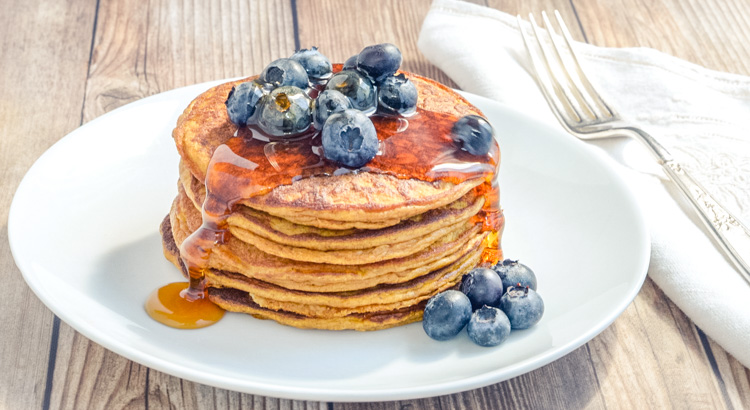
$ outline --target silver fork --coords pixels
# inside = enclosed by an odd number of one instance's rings
[[[721,205],[692,177],[672,157],[666,149],[647,133],[622,120],[612,107],[605,102],[591,84],[583,72],[572,47],[572,38],[559,13],[555,10],[556,22],[564,40],[563,45],[545,12],[541,12],[546,34],[538,27],[533,15],[529,15],[535,43],[526,31],[521,17],[517,15],[517,22],[537,76],[537,81],[554,114],[569,133],[584,140],[589,140],[619,136],[629,136],[641,141],[657,159],[667,174],[694,207],[700,218],[725,254],[750,284],[750,266],[743,257],[750,257],[750,229]]]

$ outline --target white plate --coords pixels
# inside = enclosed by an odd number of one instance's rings
[[[486,113],[498,132],[502,152],[501,191],[507,222],[503,245],[507,257],[521,260],[535,269],[547,310],[541,322],[530,330],[514,331],[504,344],[495,348],[476,347],[463,332],[453,341],[438,342],[426,337],[419,323],[377,332],[299,330],[239,314],[229,314],[218,325],[198,330],[174,330],[149,319],[142,306],[149,292],[182,277],[163,257],[158,226],[176,194],[178,159],[170,131],[187,103],[214,82],[175,90],[132,103],[94,120],[66,136],[39,158],[20,184],[10,210],[8,229],[12,253],[30,288],[57,316],[91,340],[129,359],[170,374],[198,382],[239,391],[284,398],[341,401],[393,400],[441,395],[484,386],[528,372],[571,352],[605,329],[633,300],[645,277],[650,252],[642,216],[627,188],[602,156],[574,138],[535,122],[532,118],[481,97],[467,96]]]

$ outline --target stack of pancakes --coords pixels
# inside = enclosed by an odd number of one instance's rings
[[[303,178],[234,203],[225,222],[229,234],[211,250],[205,274],[209,299],[226,310],[245,313],[302,328],[374,330],[396,326],[420,320],[426,302],[430,297],[459,283],[462,276],[478,265],[487,235],[478,217],[485,202],[480,186],[488,182],[479,177],[458,183],[399,178],[388,174],[365,171]],[[206,196],[206,172],[214,150],[234,135],[237,128],[228,119],[223,104],[235,81],[211,89],[194,100],[181,116],[173,133],[181,157],[177,197],[161,227],[165,256],[186,274],[185,265],[180,256],[180,244],[202,225],[201,207]],[[459,116],[480,112],[451,90],[430,80],[410,75],[420,92],[419,108],[442,111]]]

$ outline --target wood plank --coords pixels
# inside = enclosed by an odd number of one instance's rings
[[[42,407],[45,394],[51,335],[53,331],[53,315],[33,294],[24,281],[10,254],[7,229],[9,208],[14,193],[23,176],[36,159],[52,144],[79,125],[95,8],[95,0],[81,0],[62,2],[33,0],[25,2],[8,2],[0,15],[0,160],[2,167],[0,178],[0,226],[0,280],[3,285],[3,296],[0,300],[3,328],[0,338],[0,408],[18,409]]]
[[[208,408],[234,410],[259,410],[263,409],[274,410],[290,409],[301,410],[327,410],[327,405],[323,402],[306,402],[245,394],[195,383],[158,372],[149,369],[148,398],[147,409],[204,409]]]
[[[144,393],[149,370],[125,359],[95,344],[63,324],[61,328],[57,354],[57,364],[54,371],[53,388],[51,399],[51,408],[62,409],[76,409],[83,408],[96,409],[125,408],[143,408],[147,399]]]
[[[564,357],[554,362],[534,371],[498,384],[482,389],[481,399],[477,401],[477,405],[489,404],[489,407],[468,407],[471,408],[492,408],[499,405],[503,408],[584,408],[598,409],[606,406],[599,389],[598,377],[590,359],[590,352],[586,346],[582,346]]]
[[[726,401],[731,402],[731,407],[737,409],[750,408],[750,369],[745,367],[732,356],[725,351],[711,339],[706,337],[711,352],[716,363],[715,376],[715,380],[726,393]]]
[[[257,74],[272,60],[289,55],[294,51],[294,36],[290,2],[282,0],[245,2],[238,0],[225,0],[218,2],[178,2],[156,1],[145,7],[141,3],[125,2],[106,3],[101,5],[96,39],[87,87],[84,120],[88,121],[119,106],[159,92],[207,81]]]
[[[409,409],[416,410],[458,409],[463,410],[509,408],[554,408],[599,409],[605,407],[593,369],[590,363],[588,349],[584,346],[544,367],[510,380],[485,387],[455,394],[429,398],[378,403],[333,403],[334,410]]]
[[[714,382],[714,376],[699,340],[693,333],[694,325],[665,296],[648,278],[636,300],[608,330],[590,342],[592,357],[608,407],[629,408],[644,406],[659,408],[666,407],[689,408],[723,408],[725,404],[720,390]]]
[[[619,0],[615,2],[608,0],[572,0],[589,41],[595,45],[615,47],[645,46],[654,48],[675,56],[713,69],[746,75],[750,74],[750,10],[746,0],[708,0],[704,1],[672,0],[653,2],[646,0]]]
[[[245,2],[236,0],[213,2],[174,2],[163,0],[144,3],[124,1],[101,2],[83,110],[84,121],[88,121],[124,104],[166,90],[199,82],[255,74],[275,58],[290,55],[294,50],[294,35],[290,2],[286,0]],[[60,332],[51,401],[51,408],[174,408],[187,409],[210,408],[251,409],[324,408],[324,403],[281,400],[237,393],[194,383],[155,371],[127,360],[90,341],[63,323]]]

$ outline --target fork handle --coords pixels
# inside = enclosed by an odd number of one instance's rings
[[[663,169],[695,208],[702,221],[726,255],[749,284],[750,282],[750,264],[740,255],[750,256],[750,229],[744,225],[741,221],[720,204],[691,176],[686,172],[678,162],[670,159],[661,162]]]
[[[669,152],[651,136],[643,130],[636,128],[628,128],[639,140],[645,144],[658,159],[665,172],[694,207],[702,221],[725,254],[748,283],[750,283],[750,264],[740,255],[750,256],[750,229],[712,197],[705,188],[686,172],[678,162],[674,160]]]

